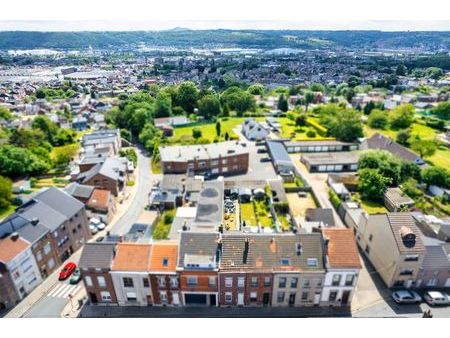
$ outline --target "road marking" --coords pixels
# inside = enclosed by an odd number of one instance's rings
[[[68,284],[60,284],[50,293],[49,294],[50,297],[60,297],[66,290],[70,289],[72,285]]]
[[[73,296],[74,295],[80,290],[81,286],[82,285],[74,285],[69,289],[62,295],[60,296],[63,298],[68,298],[69,294]]]

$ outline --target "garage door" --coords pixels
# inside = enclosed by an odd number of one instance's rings
[[[185,294],[185,301],[186,305],[206,305],[207,303],[207,295],[203,294]]]

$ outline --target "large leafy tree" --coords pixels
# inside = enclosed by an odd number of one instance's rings
[[[198,105],[199,115],[204,117],[204,119],[208,120],[215,116],[219,115],[221,111],[221,105],[219,99],[214,95],[207,95],[203,97],[198,101]]]
[[[197,87],[193,82],[189,81],[185,81],[179,85],[176,95],[176,101],[177,105],[181,106],[185,111],[189,113],[193,113],[196,106],[199,94],[199,91]]]
[[[21,148],[11,145],[4,145],[0,147],[0,174],[9,177],[18,177],[26,175],[44,172],[50,168],[50,163],[44,161],[37,155],[27,149]]]
[[[447,169],[440,167],[427,167],[422,170],[422,178],[423,182],[427,184],[428,186],[433,185],[448,188],[446,187],[450,187],[450,173]]]
[[[411,149],[418,153],[422,158],[430,157],[436,153],[437,148],[437,144],[434,140],[430,140],[416,139],[418,140],[414,140],[411,144]]]
[[[392,183],[392,179],[388,177],[383,176],[377,169],[366,168],[359,170],[358,188],[363,198],[369,200],[378,201],[382,199],[383,195],[389,185],[390,186]]]
[[[42,131],[46,137],[48,142],[52,144],[54,144],[56,135],[57,135],[59,129],[57,125],[46,116],[38,116],[33,120],[32,124],[32,128],[34,129],[38,129]]]
[[[406,104],[394,108],[391,112],[391,116],[390,121],[392,127],[395,128],[409,128],[414,121],[414,106],[410,104]]]
[[[8,207],[11,203],[13,198],[12,195],[12,184],[11,180],[5,177],[1,176],[0,177],[0,209],[3,209]]]
[[[368,125],[372,128],[381,129],[387,128],[386,127],[388,123],[388,117],[387,112],[377,109],[373,109],[370,114],[367,121]]]
[[[154,117],[158,118],[159,117],[167,117],[171,115],[172,113],[172,99],[171,94],[167,92],[162,91],[157,94],[155,104],[155,112]]]
[[[334,104],[329,104],[318,108],[316,111],[320,113],[320,122],[328,129],[328,133],[333,136],[342,141],[351,142],[363,136],[363,128],[361,120],[361,115],[358,111],[351,109],[347,109]]]

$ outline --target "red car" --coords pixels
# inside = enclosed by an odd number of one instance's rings
[[[75,263],[71,262],[68,262],[61,271],[59,275],[59,280],[61,281],[67,279],[75,270],[77,266]]]

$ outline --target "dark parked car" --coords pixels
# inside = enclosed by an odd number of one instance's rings
[[[270,158],[266,157],[262,158],[261,157],[260,162],[269,162],[272,160]]]
[[[261,153],[259,154],[263,153],[267,153],[267,150],[264,146],[263,148],[259,148],[257,149],[257,153]]]

